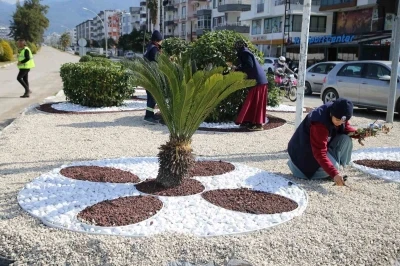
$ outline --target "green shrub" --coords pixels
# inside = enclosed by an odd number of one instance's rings
[[[0,56],[0,62],[3,62],[12,61],[14,58],[13,52],[11,47],[7,41],[3,40],[0,41],[0,45],[2,48],[3,52]]]
[[[188,51],[190,46],[188,41],[187,43],[187,41],[177,37],[172,37],[165,39],[162,44],[162,48],[164,52],[165,52],[169,55],[178,56],[187,52]]]
[[[237,55],[234,46],[235,42],[239,40],[243,40],[247,43],[249,50],[253,52],[259,62],[263,64],[263,54],[243,35],[234,31],[224,30],[213,31],[207,32],[196,41],[188,51],[188,53],[195,61],[198,68],[203,68],[211,64],[214,66],[221,66],[226,67],[228,66],[227,62],[236,64],[237,60]],[[217,107],[206,119],[207,122],[221,122],[234,121],[246,97],[248,90],[239,90],[229,96],[217,106]]]
[[[275,86],[274,74],[267,74],[268,82],[268,100],[267,105],[273,107],[279,106],[282,101],[282,93],[279,87]]]
[[[16,42],[13,40],[8,40],[8,42],[13,51],[13,54],[18,54],[18,48]]]
[[[36,54],[38,50],[36,45],[34,43],[28,42],[27,41],[27,46],[28,46],[32,53],[32,54]]]
[[[131,84],[130,76],[121,64],[116,64],[111,62],[107,65],[99,64],[95,62],[87,62],[83,63],[67,63],[63,65],[60,70],[60,74],[63,82],[64,90],[67,100],[73,103],[91,107],[100,107],[119,106],[123,104],[123,101],[133,94],[134,90]]]
[[[0,47],[0,56],[1,56],[4,54],[4,50],[1,44]],[[0,38],[0,43],[2,41]]]
[[[92,57],[89,55],[85,55],[81,57],[79,61],[80,62],[88,62],[92,60]]]

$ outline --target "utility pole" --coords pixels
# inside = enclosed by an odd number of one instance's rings
[[[388,99],[387,111],[386,122],[393,123],[396,100],[396,91],[398,83],[398,71],[400,52],[400,4],[398,4],[397,14],[394,19],[394,26],[392,30],[392,38],[394,35],[394,46],[392,50],[392,60],[391,73],[390,88]]]
[[[300,56],[298,78],[299,78],[298,83],[297,94],[295,128],[299,126],[302,121],[303,117],[304,96],[305,80],[306,76],[307,60],[308,47],[309,37],[309,32],[311,9],[311,0],[304,0],[302,20],[301,40],[300,47]]]

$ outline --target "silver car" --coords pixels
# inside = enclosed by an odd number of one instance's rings
[[[330,71],[325,80],[321,92],[321,98],[324,103],[336,100],[339,97],[347,98],[352,101],[355,106],[364,107],[371,109],[379,109],[386,110],[388,101],[392,61],[353,61],[351,62],[343,62],[337,63],[335,67]],[[399,78],[398,79],[397,83],[395,112],[400,112],[400,89]],[[400,74],[400,66],[397,72],[398,78]]]
[[[317,93],[321,92],[322,87],[324,78],[325,78],[330,71],[335,67],[338,62],[336,61],[330,61],[326,62],[323,62],[315,64],[310,67],[306,70],[305,94],[310,96],[313,92],[317,92]]]

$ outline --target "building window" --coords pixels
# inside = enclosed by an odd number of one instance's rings
[[[322,16],[311,16],[310,21],[310,27],[309,31],[312,32],[326,32],[326,17]]]
[[[183,6],[182,9],[181,18],[185,19],[186,17],[186,6]]]
[[[271,33],[277,33],[282,32],[282,17],[276,17],[272,18],[264,19],[264,34]]]
[[[203,16],[199,16],[197,20],[198,20],[197,25],[199,29],[210,29],[211,27],[211,17],[210,15],[207,15]]]
[[[264,0],[257,0],[257,13],[261,13],[264,12]]]
[[[251,34],[254,35],[261,34],[261,22],[262,20],[260,19],[258,20],[254,20],[252,21],[252,25]]]
[[[326,17],[324,16],[311,16],[310,19],[310,27],[309,31],[312,32],[326,32]],[[302,16],[300,15],[294,15],[292,19],[292,31],[295,32],[301,32],[302,24]]]
[[[217,17],[213,18],[213,27],[224,26],[225,24],[225,17],[223,16],[219,16],[221,17]]]

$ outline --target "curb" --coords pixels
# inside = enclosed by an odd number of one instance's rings
[[[11,62],[13,63],[9,63],[2,66],[0,68],[5,68],[12,65],[16,63],[17,62]]]

